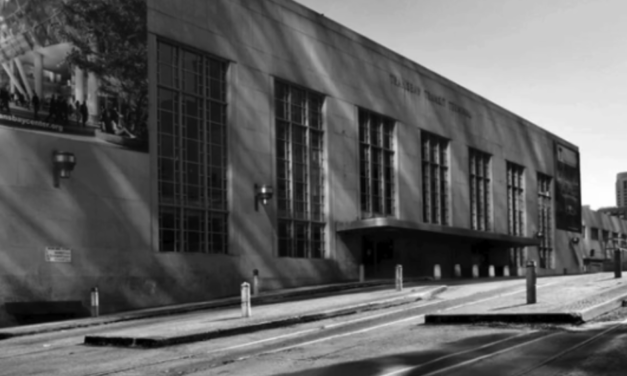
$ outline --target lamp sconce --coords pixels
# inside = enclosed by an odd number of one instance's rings
[[[54,150],[52,155],[54,187],[57,188],[59,187],[59,178],[70,178],[71,174],[76,164],[76,158],[74,154],[70,152],[58,151]]]
[[[579,244],[580,240],[579,237],[574,237],[570,239],[570,242],[575,245],[578,244]]]
[[[267,205],[268,201],[272,199],[274,191],[272,186],[268,185],[262,185],[254,184],[255,204],[255,211],[258,211],[259,200],[263,205]]]
[[[535,235],[537,239],[542,239],[544,237],[544,233],[541,231],[537,231]]]

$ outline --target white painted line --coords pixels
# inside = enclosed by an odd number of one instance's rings
[[[318,328],[310,329],[288,334],[273,337],[220,349],[209,351],[207,354],[222,352],[241,348],[254,346],[260,344],[270,342],[314,332],[323,329],[345,326],[359,322],[373,319],[379,317],[390,315],[406,310],[407,306],[393,311],[388,311],[378,314],[368,316],[353,320],[327,325],[322,328]],[[302,347],[341,337],[345,337],[370,331],[408,321],[415,320],[422,324],[424,323],[425,313],[407,318],[373,327],[367,328],[352,332],[340,334],[282,348],[266,353],[274,353],[293,348]],[[522,289],[506,294],[501,294],[477,301],[474,301],[456,306],[446,308],[437,312],[445,311],[483,302],[511,295],[515,295],[526,290]],[[412,307],[412,309],[420,308],[444,302],[447,300],[439,300],[430,302]],[[537,286],[544,287],[558,283],[558,282]]]
[[[515,338],[530,334],[531,333],[523,333],[516,335],[482,345],[482,346],[469,349],[446,355],[418,365],[396,370],[392,372],[379,375],[382,376],[393,376],[402,374],[415,369],[421,367],[449,358],[467,353],[495,345],[509,340]]]
[[[209,354],[227,351],[245,347],[248,347],[263,343],[270,342],[314,332],[326,329],[350,325],[358,322],[370,320],[397,313],[407,310],[407,306],[393,311],[388,311],[378,314],[371,315],[353,320],[336,323],[301,331],[283,335],[268,338],[261,340],[246,343],[225,348],[218,349],[207,352]],[[414,306],[412,309],[420,308],[443,302],[443,300],[439,301],[429,302],[428,303]],[[415,316],[416,319],[420,319],[420,316]]]
[[[501,294],[480,300],[461,304],[453,307],[446,308],[436,312],[439,312],[451,310],[464,307],[470,305],[474,305],[480,303],[481,303],[492,300],[498,298],[514,295],[521,293],[527,290],[525,289],[527,288],[518,290],[505,294]],[[557,284],[559,283],[557,282],[553,283],[550,283],[536,286],[539,288],[542,287],[546,287]]]
[[[318,328],[312,328],[314,329],[305,330],[301,331],[274,337],[268,338],[261,340],[255,341],[229,347],[218,349],[206,352],[206,354],[211,354],[215,353],[228,351],[241,348],[253,346],[259,344],[278,340],[297,336],[308,333],[315,332],[321,330]]]
[[[339,334],[332,336],[322,338],[315,340],[281,348],[266,352],[262,352],[261,354],[270,354],[287,350],[295,348],[302,347],[334,339],[368,332],[382,328],[413,320],[417,320],[418,319],[417,315],[412,317],[403,319],[367,328],[352,332]]]
[[[294,348],[302,347],[326,341],[338,338],[364,333],[386,327],[414,320],[424,322],[425,313],[415,316],[395,321],[355,331],[322,338],[315,340],[289,346],[262,353],[263,354],[269,354],[287,350]],[[518,291],[506,294],[501,294],[485,299],[479,301],[475,301],[471,303],[467,303],[457,306],[447,308],[442,311],[461,307],[467,305],[490,300],[519,293],[526,290],[516,290]],[[438,301],[419,306],[421,307],[433,304],[439,303],[442,301]],[[542,286],[544,287],[550,285],[550,283]]]

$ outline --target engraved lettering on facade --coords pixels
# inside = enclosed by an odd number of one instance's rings
[[[466,109],[454,103],[455,102],[448,101],[449,107],[450,110],[457,113],[458,114],[469,119],[473,118],[472,117],[471,113]]]
[[[406,80],[400,78],[393,74],[390,74],[391,83],[394,85],[399,87],[411,93],[416,95],[420,95],[421,89],[416,85]]]
[[[431,102],[436,104],[440,106],[445,106],[446,104],[446,100],[444,97],[433,94],[426,90],[425,91],[425,92],[427,99]]]

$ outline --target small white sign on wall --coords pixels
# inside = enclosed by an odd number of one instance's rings
[[[72,263],[72,250],[70,249],[59,247],[45,247],[45,257],[47,262],[58,263]]]

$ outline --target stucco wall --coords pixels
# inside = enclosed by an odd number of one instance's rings
[[[336,222],[347,222],[359,219],[359,185],[357,106],[389,116],[397,121],[397,218],[422,222],[421,166],[420,151],[421,131],[426,130],[451,139],[451,219],[454,227],[470,228],[468,189],[468,146],[492,153],[494,231],[507,234],[506,160],[525,166],[526,236],[533,236],[537,230],[537,171],[555,177],[553,141],[557,140],[576,149],[573,145],[374,42],[306,8],[287,0],[260,1],[246,0],[188,1],[181,3],[164,0],[149,0],[149,29],[153,39],[159,36],[231,61],[230,70],[231,106],[236,109],[231,114],[231,154],[234,197],[249,197],[254,182],[275,182],[274,156],[273,83],[275,76],[325,94],[325,125],[328,169],[329,247],[331,254],[345,274],[353,276],[359,261],[359,241],[334,236]],[[256,231],[255,234],[240,234],[234,244],[234,253],[258,254],[260,243],[269,249],[264,254],[273,255],[276,244],[273,233],[276,210],[275,201],[258,213],[252,212],[250,201],[237,199],[232,204],[233,220],[239,228],[234,231]],[[564,247],[563,236],[556,233],[557,266],[577,269],[576,259]],[[452,110],[449,101],[470,112],[470,118]],[[438,252],[428,247],[414,248],[411,252]],[[291,261],[271,258],[273,264],[280,265]],[[537,259],[537,252],[530,246],[529,255]]]
[[[0,308],[4,302],[38,300],[85,300],[89,298],[89,289],[94,286],[100,286],[106,300],[114,287],[106,285],[113,279],[121,281],[116,287],[120,296],[115,298],[125,304],[128,288],[150,291],[150,286],[143,286],[146,262],[150,257],[150,209],[147,201],[149,188],[148,156],[143,153],[132,152],[93,141],[85,142],[82,137],[64,136],[0,127],[0,211],[2,226],[0,232]],[[74,153],[78,161],[70,179],[62,179],[58,188],[53,187],[52,153],[55,149]],[[72,249],[72,263],[57,263],[45,262],[45,247],[61,247]]]

